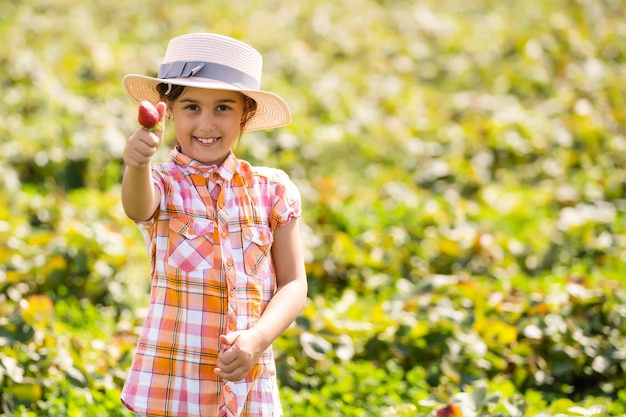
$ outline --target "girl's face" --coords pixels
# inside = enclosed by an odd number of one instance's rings
[[[192,87],[187,89],[174,101],[169,103],[171,114],[174,122],[176,138],[180,146],[182,153],[191,158],[208,165],[214,164],[219,165],[224,161],[241,132],[241,123],[244,110],[244,100],[242,94],[235,91],[202,89]]]

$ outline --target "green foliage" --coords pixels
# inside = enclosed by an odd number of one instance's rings
[[[383,413],[384,407],[456,403],[467,413],[466,395],[485,381],[491,381],[489,396],[482,400],[483,416],[494,416],[498,408],[503,415],[522,415],[524,409],[541,409],[546,404],[536,404],[537,396],[550,403],[561,398],[570,398],[569,407],[598,398],[590,404],[608,405],[600,399],[613,397],[617,401],[611,405],[616,413],[625,406],[618,398],[625,391],[624,364],[626,314],[623,310],[626,296],[614,283],[594,284],[572,277],[560,280],[553,276],[546,276],[543,281],[550,284],[543,288],[535,288],[535,284],[520,276],[505,286],[483,279],[439,275],[423,279],[416,285],[404,279],[396,282],[395,296],[362,298],[347,290],[340,300],[330,302],[319,297],[306,308],[298,326],[289,331],[287,339],[299,338],[304,350],[298,352],[278,343],[279,350],[295,353],[281,360],[282,381],[304,393],[293,398],[306,405],[316,396],[329,400],[350,392],[350,401],[326,401],[322,404],[330,410],[340,410],[340,415],[367,415],[355,410],[353,406],[367,407],[368,412]],[[527,392],[537,393],[525,400],[520,394]],[[292,408],[293,415],[301,415],[299,408]],[[372,378],[380,380],[378,384],[367,384]],[[566,410],[561,403],[555,411]],[[375,400],[390,401],[379,405]]]
[[[286,415],[305,416],[397,416],[460,414],[464,416],[626,416],[626,237],[624,182],[626,166],[626,83],[625,4],[620,0],[515,2],[443,0],[362,0],[300,2],[254,1],[215,5],[211,2],[115,1],[82,2],[34,0],[5,2],[0,20],[0,69],[3,109],[0,126],[0,413],[18,416],[128,416],[118,399],[147,301],[147,260],[139,232],[123,213],[119,199],[122,148],[135,123],[135,104],[121,91],[120,80],[125,73],[154,74],[170,37],[193,31],[214,31],[252,42],[265,56],[264,88],[281,94],[293,109],[294,124],[279,131],[247,133],[237,151],[250,162],[284,168],[301,188],[305,209],[303,230],[311,298],[301,316],[275,345]]]
[[[7,291],[12,299],[4,303],[0,325],[0,377],[2,410],[16,415],[67,416],[126,416],[131,415],[120,408],[119,391],[125,370],[130,364],[134,338],[125,336],[121,322],[111,307],[95,307],[86,299],[80,302],[71,296],[55,301],[44,295],[31,295],[21,298],[17,291]]]

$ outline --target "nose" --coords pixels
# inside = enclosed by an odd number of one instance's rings
[[[203,112],[203,113],[200,120],[200,127],[202,131],[210,132],[216,129],[215,116],[210,112]]]

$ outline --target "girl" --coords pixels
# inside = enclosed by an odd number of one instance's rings
[[[126,166],[122,183],[122,201],[126,214],[141,227],[151,258],[151,293],[149,311],[121,397],[123,404],[139,416],[218,417],[229,416],[282,416],[271,344],[293,321],[305,304],[307,287],[298,223],[301,212],[300,193],[284,172],[269,168],[253,167],[233,154],[232,147],[243,131],[269,129],[291,123],[290,111],[284,101],[274,94],[260,90],[262,58],[256,50],[237,40],[220,35],[200,33],[176,37],[169,42],[157,79],[133,74],[123,77],[123,88],[136,101],[147,100],[157,105],[162,125],[166,116],[173,120],[177,142],[167,163],[153,163],[152,158],[163,139],[163,132],[139,128],[130,137],[123,156]]]

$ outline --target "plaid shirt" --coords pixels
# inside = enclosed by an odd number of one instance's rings
[[[153,165],[153,180],[161,193],[161,203],[153,219],[139,224],[151,257],[151,299],[148,314],[122,394],[122,401],[130,410],[145,416],[210,417],[244,416],[249,417],[282,416],[272,348],[263,353],[258,363],[245,379],[234,383],[220,379],[214,373],[218,354],[222,348],[218,335],[252,327],[264,311],[274,292],[276,280],[270,252],[274,229],[301,214],[300,193],[284,172],[276,169],[254,167],[230,154],[221,166],[206,166],[173,149],[170,162]]]

